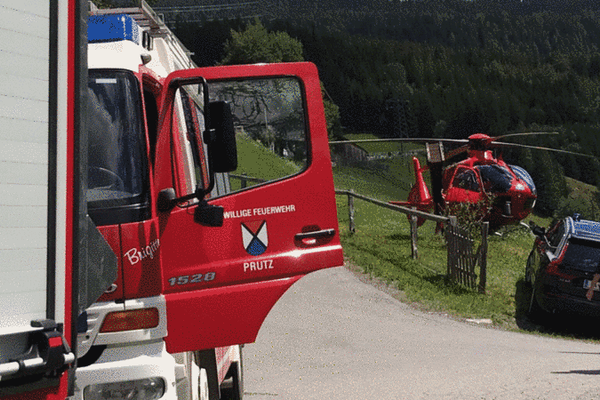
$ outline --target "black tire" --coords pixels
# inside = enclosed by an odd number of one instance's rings
[[[530,264],[531,254],[527,261],[527,265],[525,271],[525,282],[526,286],[531,292],[530,298],[529,305],[527,309],[527,315],[530,320],[536,320],[540,317],[543,312],[542,308],[540,307],[535,295],[536,292],[535,287],[533,272],[529,267]]]
[[[206,350],[198,351],[195,355],[197,364],[200,368],[205,369],[207,375],[209,394],[209,400],[218,400],[220,399],[217,367],[215,349],[208,349]]]
[[[531,298],[529,307],[528,312],[528,316],[529,320],[535,323],[542,324],[542,325],[546,323],[546,320],[549,314],[540,306],[535,295],[535,286],[532,286]]]
[[[528,287],[532,288],[533,286],[533,281],[532,276],[533,272],[530,266],[532,262],[533,252],[528,256],[528,258],[526,263],[525,274],[525,282]]]

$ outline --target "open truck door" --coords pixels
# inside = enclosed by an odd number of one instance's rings
[[[82,127],[85,117],[85,95],[87,66],[85,53],[86,37],[87,0],[52,0],[44,1],[12,2],[12,6],[0,8],[4,30],[0,54],[3,83],[0,92],[0,400],[30,399],[63,400],[73,393],[76,346],[77,316],[103,293],[116,276],[116,258],[87,215],[85,203],[86,150]]]
[[[316,68],[311,62],[202,68],[175,72],[166,78],[161,117],[162,125],[156,148],[155,169],[159,214],[159,237],[163,269],[162,284],[167,303],[168,349],[172,353],[198,349],[198,343],[207,348],[253,342],[265,317],[278,299],[293,283],[311,271],[344,264],[339,235],[329,148],[319,80]],[[223,193],[220,186],[230,186],[231,193]]]

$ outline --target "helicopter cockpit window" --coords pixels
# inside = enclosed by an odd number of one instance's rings
[[[236,136],[238,163],[238,169],[228,174],[232,190],[239,190],[296,174],[307,168],[308,162],[306,121],[302,86],[296,78],[284,77],[231,81],[209,82],[210,101],[227,101],[231,105]]]
[[[467,190],[472,191],[478,192],[480,190],[480,186],[476,175],[474,171],[469,169],[458,170],[454,178],[452,185],[459,188]]]
[[[492,193],[500,193],[507,192],[511,187],[511,183],[513,178],[509,171],[502,167],[497,165],[481,165],[476,167],[480,173],[485,190]]]

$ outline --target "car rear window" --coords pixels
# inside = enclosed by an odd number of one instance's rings
[[[574,238],[569,239],[569,240],[565,255],[561,265],[562,268],[567,269],[572,269],[592,273],[596,272],[600,263],[600,243],[598,242]]]

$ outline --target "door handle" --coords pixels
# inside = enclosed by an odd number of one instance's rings
[[[327,238],[331,237],[335,235],[335,229],[326,229],[322,230],[308,232],[298,233],[295,236],[295,240],[303,241],[312,239]]]

